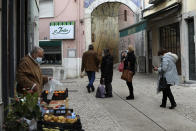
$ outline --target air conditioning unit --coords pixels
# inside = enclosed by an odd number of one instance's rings
[[[149,4],[154,4],[155,5],[165,1],[167,0],[149,0]]]

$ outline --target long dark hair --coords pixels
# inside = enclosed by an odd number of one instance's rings
[[[108,48],[107,48],[105,49],[104,50],[104,56],[106,56],[110,55],[110,52]]]
[[[94,50],[94,46],[92,44],[90,45],[89,46],[89,50]]]
[[[159,56],[163,55],[168,52],[166,49],[163,48],[158,51],[158,56]]]

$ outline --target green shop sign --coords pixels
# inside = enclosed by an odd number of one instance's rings
[[[145,20],[142,21],[137,23],[131,26],[124,29],[120,30],[120,37],[125,37],[125,36],[139,32],[145,29],[146,29],[147,24]]]

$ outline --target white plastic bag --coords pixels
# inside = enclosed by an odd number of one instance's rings
[[[49,80],[51,81],[47,81],[49,82],[44,85],[44,89],[42,90],[48,90],[48,92],[47,99],[50,100],[52,99],[54,91],[57,90],[54,88],[61,87],[63,85],[60,81],[53,79]]]
[[[37,121],[34,119],[30,120],[23,117],[22,119],[21,117],[21,120],[26,122],[27,123],[29,127],[29,131],[33,131],[37,130]]]

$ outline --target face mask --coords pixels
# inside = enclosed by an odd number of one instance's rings
[[[38,57],[34,60],[38,63],[41,64],[42,62],[42,58],[40,57]]]

